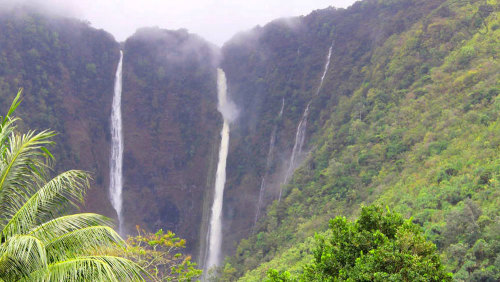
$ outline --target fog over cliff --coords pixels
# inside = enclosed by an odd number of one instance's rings
[[[37,7],[47,12],[79,18],[91,22],[94,27],[104,29],[112,33],[118,41],[123,41],[135,32],[139,27],[148,26],[158,26],[162,28],[173,29],[186,28],[191,32],[198,34],[220,46],[236,33],[240,31],[249,29],[257,25],[262,25],[276,18],[305,15],[316,9],[320,9],[332,6],[339,8],[344,8],[352,4],[356,0],[313,0],[309,1],[297,0],[272,0],[240,1],[212,0],[208,1],[200,0],[174,1],[147,0],[143,1],[131,0],[115,0],[111,1],[89,0],[85,1],[69,0],[0,0],[0,7],[9,8],[19,5]]]

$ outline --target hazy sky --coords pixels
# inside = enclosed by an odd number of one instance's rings
[[[56,12],[90,21],[92,26],[104,29],[113,34],[117,40],[122,41],[135,32],[137,28],[147,26],[157,26],[161,28],[173,29],[186,28],[191,32],[196,33],[216,44],[221,45],[237,32],[249,29],[257,25],[262,25],[274,19],[281,17],[305,15],[316,9],[321,9],[329,6],[340,7],[346,7],[352,4],[356,0],[0,0],[0,5],[4,2],[37,4]]]

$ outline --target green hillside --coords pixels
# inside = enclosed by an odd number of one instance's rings
[[[243,276],[242,281],[256,281],[263,278],[268,267],[300,273],[303,264],[311,260],[312,234],[326,230],[329,219],[337,215],[356,218],[360,205],[374,202],[401,213],[422,227],[427,238],[436,244],[449,271],[454,273],[454,280],[495,281],[500,278],[500,114],[500,67],[498,55],[500,48],[499,1],[402,1],[362,1],[345,11],[360,13],[400,6],[400,12],[423,9],[438,4],[405,29],[394,33],[366,53],[365,63],[351,72],[360,76],[356,89],[348,93],[338,91],[346,84],[356,82],[352,79],[341,79],[334,52],[331,68],[320,96],[313,101],[313,111],[317,112],[308,146],[311,152],[290,183],[284,187],[285,195],[281,202],[275,201],[267,210],[266,216],[260,220],[255,234],[240,242],[235,256],[229,258],[222,270],[223,278],[232,279]]]
[[[391,4],[375,1],[362,1],[348,9],[329,8],[315,11],[304,17],[276,20],[265,26],[237,35],[223,46],[221,65],[227,75],[230,95],[240,110],[240,115],[231,132],[231,146],[228,158],[227,177],[224,200],[224,237],[229,242],[224,245],[226,255],[236,251],[235,243],[255,231],[254,221],[262,178],[267,177],[264,189],[264,207],[279,197],[280,187],[290,166],[290,161],[298,126],[307,105],[311,101],[307,122],[304,152],[315,146],[315,142],[311,142],[311,137],[324,131],[323,126],[342,97],[350,97],[365,80],[362,69],[369,64],[376,49],[381,47],[387,39],[407,30],[420,19],[437,8],[444,1],[400,1]],[[329,67],[326,71],[323,86],[319,87],[330,46],[332,50]],[[275,131],[275,147],[269,155],[271,134]],[[304,153],[298,155],[296,165],[308,155]],[[281,105],[284,113],[278,117]],[[275,241],[273,248],[280,243]]]

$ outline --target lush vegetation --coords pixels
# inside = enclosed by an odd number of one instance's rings
[[[326,78],[325,87],[313,104],[317,117],[312,119],[314,129],[309,144],[313,151],[285,188],[285,198],[269,207],[265,218],[260,221],[255,234],[240,242],[235,256],[231,257],[221,269],[223,279],[261,280],[270,267],[280,271],[288,270],[292,276],[304,273],[303,266],[313,260],[314,241],[311,237],[314,231],[327,232],[329,219],[339,214],[354,218],[359,212],[359,204],[373,202],[389,206],[422,227],[425,238],[436,244],[447,271],[452,272],[455,280],[472,281],[497,281],[500,277],[500,208],[500,168],[499,79],[500,67],[498,56],[500,37],[498,1],[406,1],[363,1],[344,12],[367,14],[369,10],[405,7],[404,12],[422,8],[419,3],[435,3],[434,7],[415,21],[377,44],[372,45],[374,49],[361,57],[365,62],[347,74],[334,51],[332,58],[332,70]],[[338,89],[347,89],[357,84],[352,92],[343,93]]]
[[[19,8],[9,11],[1,8],[0,15],[0,92],[0,105],[4,108],[8,107],[18,89],[23,88],[24,105],[17,111],[24,119],[18,123],[20,129],[29,129],[42,130],[48,128],[60,133],[52,138],[58,144],[52,150],[58,161],[53,164],[55,172],[62,172],[68,168],[75,167],[91,172],[94,178],[90,180],[95,189],[90,190],[86,202],[87,210],[95,211],[110,216],[115,214],[109,202],[106,191],[109,169],[109,120],[113,92],[114,76],[119,55],[119,45],[110,34],[93,28],[87,23],[74,19],[50,16]]]
[[[18,123],[20,128],[41,130],[48,128],[60,133],[52,138],[58,144],[52,150],[58,161],[53,164],[55,172],[61,172],[70,167],[77,167],[90,172],[94,176],[90,180],[93,189],[87,194],[84,209],[112,217],[116,216],[108,197],[110,142],[109,122],[115,74],[121,47],[124,52],[123,77],[123,118],[127,128],[124,132],[125,145],[124,173],[128,189],[124,193],[124,214],[130,224],[126,226],[128,232],[134,233],[136,223],[148,230],[168,229],[173,230],[188,241],[186,249],[193,251],[197,244],[205,190],[209,190],[210,161],[216,156],[220,118],[216,108],[215,47],[204,40],[183,30],[171,31],[154,28],[139,31],[120,46],[110,33],[93,28],[88,22],[48,14],[25,8],[10,10],[0,9],[0,105],[7,109],[18,88],[23,87],[25,104],[18,112],[24,119]],[[135,201],[139,196],[145,201]]]
[[[202,270],[196,269],[196,263],[191,262],[191,256],[180,253],[181,250],[185,248],[186,241],[178,237],[170,231],[165,232],[161,229],[155,233],[150,233],[137,226],[137,235],[128,238],[126,248],[122,249],[113,248],[103,250],[107,253],[124,257],[135,262],[149,273],[151,278],[155,281],[190,281],[202,275]]]
[[[424,274],[408,266],[405,273],[382,268],[381,261],[395,259],[393,252],[412,239],[421,257],[403,256],[415,265],[431,266],[426,273],[438,279],[448,279],[447,271],[458,281],[500,281],[500,66],[499,62],[500,30],[499,0],[363,0],[348,9],[324,9],[300,18],[279,20],[237,36],[223,47],[221,64],[228,77],[230,95],[240,107],[240,119],[232,125],[224,208],[225,253],[234,253],[218,271],[220,281],[258,281],[264,279],[271,268],[270,280],[322,280],[324,274],[337,279],[420,279]],[[24,189],[5,205],[2,250],[10,262],[27,259],[22,253],[24,241],[15,241],[43,223],[46,215],[67,210],[46,210],[51,202],[39,202],[36,212],[15,212],[47,185],[74,184],[78,187],[69,194],[68,207],[81,201],[90,179],[79,171],[64,173],[53,182],[44,175],[52,157],[45,148],[52,138],[59,138],[61,159],[57,171],[74,164],[96,172],[97,191],[89,201],[94,210],[110,208],[104,195],[108,163],[109,137],[107,125],[119,45],[107,34],[70,19],[58,19],[17,11],[14,16],[0,14],[0,90],[3,99],[23,84],[28,91],[25,128],[43,128],[49,126],[64,134],[55,137],[49,132],[18,134],[3,138],[2,157],[6,161],[14,144],[35,138],[36,163],[28,162],[19,173],[28,173],[28,182],[11,182]],[[143,29],[124,43],[124,122],[127,126],[125,168],[128,186],[125,202],[129,228],[139,223],[151,230],[172,229],[194,243],[209,210],[207,203],[216,158],[219,117],[215,109],[215,52],[210,44],[182,30]],[[154,279],[190,279],[200,275],[189,257],[165,251],[185,246],[173,233],[141,233],[124,249],[111,252],[125,256],[151,272]],[[298,121],[311,98],[305,159],[288,184],[281,186],[283,170],[293,145]],[[105,250],[91,239],[71,247],[75,252],[31,259],[27,270],[5,271],[6,278],[25,276],[40,267],[45,270],[58,260],[82,254],[75,251],[95,243],[94,256]],[[255,205],[263,175],[269,175],[265,202],[271,205],[254,227]],[[367,216],[402,223],[390,232],[364,228]],[[108,219],[91,215],[93,225],[100,225],[108,245],[124,243],[108,227]],[[378,218],[379,210],[360,210],[360,206],[371,203],[388,206],[410,222],[392,212]],[[327,51],[333,41],[333,51],[322,89],[316,94]],[[276,131],[276,147],[271,160],[267,160],[271,133]],[[22,216],[28,225],[8,224],[13,216]],[[272,202],[281,187],[284,193],[281,202]],[[32,246],[47,248],[45,236]],[[343,241],[356,250],[336,249]],[[346,238],[344,232],[363,235]],[[231,243],[249,235],[235,247]],[[283,100],[284,114],[277,118]],[[369,245],[357,244],[369,237]],[[329,256],[337,251],[346,256]],[[361,218],[352,224],[347,219]]]
[[[200,226],[203,220],[203,202],[205,193],[211,190],[208,178],[213,175],[210,165],[216,155],[219,140],[218,133],[221,120],[217,111],[215,50],[212,45],[199,37],[184,30],[174,31],[156,28],[142,28],[124,42],[123,87],[123,122],[128,126],[124,133],[125,150],[124,155],[124,174],[129,188],[124,195],[124,217],[128,219],[126,228],[130,233],[135,231],[135,225],[139,225],[148,230],[173,230],[190,243],[187,248],[190,252],[194,250],[199,239]]]
[[[304,152],[322,145],[318,140],[310,140],[310,136],[316,138],[337,129],[324,125],[330,119],[340,123],[351,117],[336,115],[340,99],[353,96],[360,86],[370,80],[366,75],[375,72],[369,68],[373,60],[381,55],[376,50],[390,51],[392,47],[383,46],[390,38],[394,40],[440,6],[444,0],[420,1],[382,1],[364,0],[347,9],[336,9],[330,8],[316,11],[305,17],[277,20],[265,26],[239,35],[222,47],[223,60],[221,64],[227,75],[230,94],[241,110],[239,120],[231,129],[231,150],[228,157],[227,182],[225,193],[225,226],[231,231],[224,234],[228,241],[240,240],[255,230],[253,218],[247,215],[254,213],[263,176],[268,173],[265,198],[267,205],[277,198],[294,144],[297,127],[308,102],[312,100],[307,123],[307,136],[306,141],[310,141]],[[270,168],[266,169],[271,134],[276,126],[275,148],[270,160]],[[330,45],[332,49],[332,55],[322,88],[318,90]],[[358,102],[350,114],[359,118],[359,108],[368,107]],[[244,263],[248,266],[258,264],[261,260],[259,254]],[[274,254],[273,250],[279,247],[277,242],[268,246],[271,252],[262,251],[263,256]],[[329,152],[317,152],[323,157],[322,165],[330,159]],[[237,249],[229,242],[227,253],[233,253]],[[293,235],[289,233],[281,233],[285,242]],[[284,109],[282,117],[277,117],[284,99]],[[344,182],[338,186],[348,187],[351,183]],[[374,172],[370,171],[364,178],[369,178]],[[309,185],[308,181],[304,181],[301,186]],[[323,229],[328,224],[323,219]],[[337,147],[337,142],[328,146]],[[305,153],[297,158],[304,159]],[[381,67],[388,62],[381,61]],[[345,179],[334,179],[339,182]],[[341,136],[337,139],[343,141]]]
[[[48,178],[53,157],[46,147],[54,142],[50,140],[55,134],[49,131],[19,133],[16,129],[17,118],[11,115],[20,104],[20,91],[7,114],[0,118],[0,233],[1,238],[0,253],[0,281],[132,281],[143,280],[144,270],[132,261],[119,257],[92,253],[100,248],[122,246],[126,244],[112,228],[110,219],[97,214],[85,213],[66,215],[69,211],[82,204],[85,193],[89,187],[89,177],[85,172],[74,170],[64,172],[50,179]]]
[[[330,229],[327,236],[318,235],[316,239],[317,243],[313,251],[314,257],[313,263],[305,266],[303,274],[298,277],[292,277],[288,271],[280,273],[273,269],[268,271],[269,281],[342,281],[346,280],[359,281],[451,281],[451,274],[445,272],[435,245],[427,241],[421,231],[421,227],[408,220],[404,220],[400,214],[388,211],[384,214],[383,210],[378,206],[362,207],[360,218],[354,222],[348,222],[345,217],[338,217],[330,221]]]

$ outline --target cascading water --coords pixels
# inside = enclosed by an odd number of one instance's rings
[[[260,216],[260,211],[267,183],[266,180],[267,179],[270,167],[271,167],[275,144],[276,138],[277,128],[278,124],[275,124],[272,131],[269,144],[269,148],[266,160],[266,163],[264,175],[261,181],[259,195],[254,223],[254,228],[256,223]],[[282,117],[284,109],[285,102],[285,98],[283,96],[281,108],[278,117],[279,120]]]
[[[283,114],[285,103],[285,99],[283,96],[282,101],[282,103],[281,108],[279,113],[278,118],[281,118]]]
[[[229,143],[230,123],[236,116],[236,110],[233,104],[227,99],[227,86],[225,72],[221,69],[217,69],[218,104],[218,111],[223,115],[223,125],[221,133],[221,139],[218,163],[217,167],[213,203],[211,213],[210,224],[208,238],[206,257],[204,265],[205,271],[221,262],[220,261],[222,237],[222,218],[223,196],[226,177],[226,163],[228,152]]]
[[[114,96],[113,95],[111,118],[111,134],[112,140],[110,166],[110,181],[109,190],[111,203],[117,214],[119,226],[118,232],[123,235],[122,198],[123,179],[122,178],[123,148],[122,124],[121,109],[122,78],[122,70],[123,52],[120,50],[120,57],[115,77]]]
[[[298,125],[294,145],[292,150],[292,154],[290,158],[289,165],[284,178],[283,184],[287,183],[287,182],[292,175],[296,167],[297,158],[301,155],[303,147],[305,141],[307,122],[309,111],[310,106],[312,102],[312,98],[308,103],[306,107],[303,115]],[[321,90],[324,82],[325,77],[329,68],[331,56],[333,48],[333,42],[329,49],[325,64],[324,70],[320,80],[320,83],[314,95],[317,96]],[[278,201],[282,200],[281,199],[282,193],[282,187],[280,190]]]
[[[319,86],[318,87],[316,93],[315,91],[315,96],[319,94],[319,93],[322,88],[324,81],[324,79],[328,70],[330,64],[331,56],[333,48],[333,42],[332,44],[329,48],[328,54],[327,56],[325,65],[323,74],[322,75]]]

